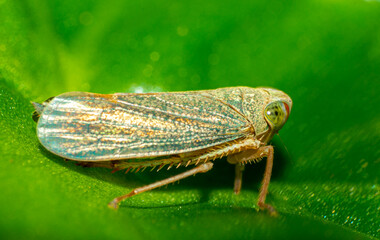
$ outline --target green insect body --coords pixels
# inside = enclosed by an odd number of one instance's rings
[[[197,167],[176,176],[134,190],[130,193],[115,199],[109,204],[116,209],[120,201],[126,198],[200,172],[206,172],[212,168],[213,160],[227,156],[228,162],[236,165],[235,193],[240,192],[242,172],[246,163],[267,157],[267,166],[258,203],[260,208],[266,209],[275,214],[274,208],[264,202],[269,183],[273,159],[273,147],[266,144],[280,130],[287,120],[292,107],[292,99],[281,91],[269,88],[235,87],[201,91],[136,94],[132,93],[100,94],[77,92],[65,93],[50,99],[42,104],[34,103],[35,110],[34,118],[37,122],[37,135],[42,145],[48,150],[64,158],[77,161],[86,166],[111,168],[115,171],[124,169],[137,171],[150,167],[158,169],[193,165]]]

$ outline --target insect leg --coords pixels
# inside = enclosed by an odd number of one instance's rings
[[[235,173],[234,188],[234,192],[235,194],[239,194],[241,189],[242,183],[242,176],[244,169],[244,164],[240,164],[238,163],[236,164],[235,165]]]
[[[270,145],[266,146],[262,146],[257,149],[251,149],[229,156],[228,162],[235,164],[237,169],[239,164],[245,164],[251,161],[258,162],[261,158],[265,157],[267,158],[266,167],[261,187],[257,204],[260,209],[268,210],[272,216],[276,216],[277,214],[276,210],[270,204],[265,203],[266,195],[267,195],[272,171],[273,161],[273,155],[274,153],[273,146]],[[236,169],[235,186],[234,190],[236,194],[236,183],[240,177],[238,172]]]
[[[272,171],[273,163],[273,159],[274,151],[273,146],[269,145],[270,146],[265,146],[258,149],[257,153],[261,155],[259,156],[262,157],[266,156],[267,158],[266,166],[262,184],[259,195],[258,205],[261,209],[265,209],[269,211],[269,213],[273,216],[277,216],[278,214],[274,208],[274,207],[266,203],[265,204],[266,195],[267,195]]]
[[[120,202],[127,198],[131,197],[140,193],[147,191],[166,185],[180,180],[190,176],[199,173],[204,173],[212,169],[213,165],[213,163],[209,162],[202,164],[192,169],[182,173],[154,183],[132,190],[131,192],[125,195],[115,198],[107,205],[111,208],[117,209]]]

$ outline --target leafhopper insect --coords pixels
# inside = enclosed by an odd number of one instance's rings
[[[227,161],[235,166],[234,193],[239,194],[241,187],[244,165],[252,161],[256,162],[266,157],[266,167],[257,203],[260,209],[268,210],[271,214],[276,215],[275,209],[265,202],[271,175],[273,162],[273,147],[267,144],[286,122],[292,107],[292,99],[282,91],[270,88],[231,87],[211,90],[184,92],[152,93],[128,93],[100,94],[81,92],[68,92],[49,99],[41,104],[33,102],[35,109],[34,118],[37,122],[37,133],[40,143],[49,151],[63,158],[77,161],[84,166],[111,168],[115,171],[123,169],[127,171],[144,169],[150,167],[159,169],[192,165],[196,167],[175,176],[136,189],[125,195],[113,199],[108,205],[113,208],[117,208],[122,200],[135,195],[179,180],[198,173],[203,173],[212,169],[214,160],[227,156]]]

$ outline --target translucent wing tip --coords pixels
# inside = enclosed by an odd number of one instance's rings
[[[40,116],[41,115],[44,108],[44,105],[39,103],[33,102],[31,103],[33,104],[35,111],[33,113],[32,117],[35,122],[37,122]]]
[[[44,105],[39,103],[33,102],[32,101],[33,107],[34,105],[35,111],[39,114],[41,114],[44,108]]]

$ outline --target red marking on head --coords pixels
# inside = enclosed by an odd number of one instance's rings
[[[287,103],[283,102],[287,112],[287,116],[289,116],[290,110],[290,109]]]

